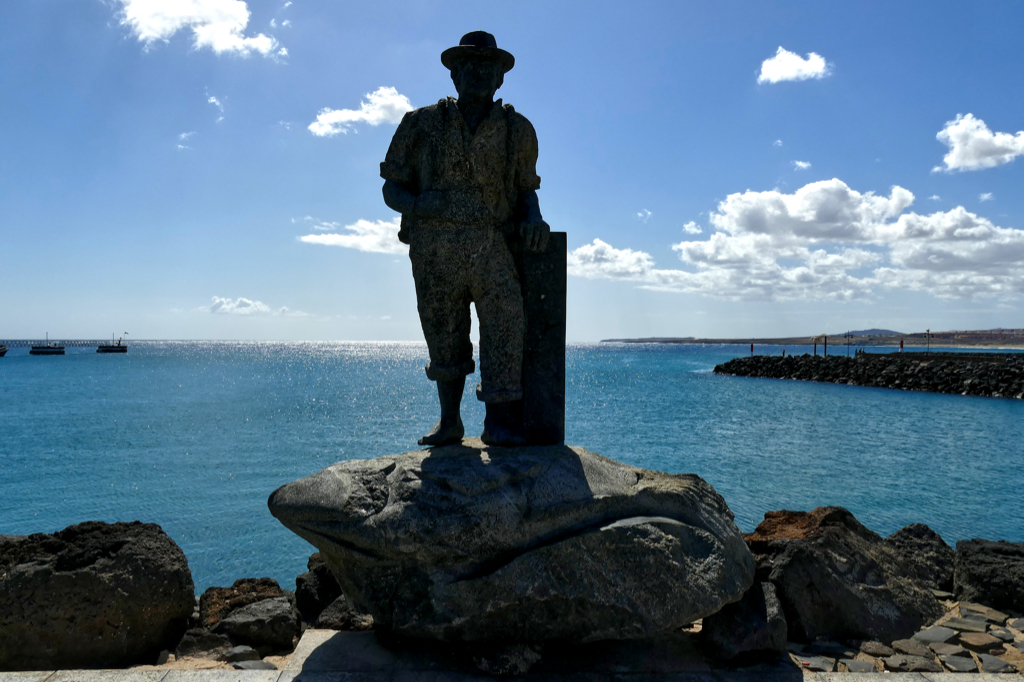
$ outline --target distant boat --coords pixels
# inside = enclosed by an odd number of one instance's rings
[[[123,343],[123,336],[116,341],[115,343],[112,336],[112,340],[111,344],[99,344],[97,347],[97,353],[127,353],[128,348],[127,344]],[[128,335],[126,331],[124,335]]]
[[[47,332],[46,341],[46,345],[42,346],[31,346],[29,353],[31,355],[65,355],[65,347],[62,345],[53,344],[48,341],[48,334]]]
[[[4,344],[0,344],[0,357],[4,357],[8,349]]]

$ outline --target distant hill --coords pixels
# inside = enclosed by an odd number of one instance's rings
[[[867,329],[869,330],[854,331],[848,332],[853,336],[904,336],[908,335],[902,332],[882,329]],[[843,334],[839,334],[835,336],[840,336]]]

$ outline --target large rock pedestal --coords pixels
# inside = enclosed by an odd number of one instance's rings
[[[454,642],[482,641],[529,642],[557,639],[581,642],[642,637],[679,628],[740,598],[753,581],[754,561],[722,497],[701,478],[638,469],[571,446],[495,448],[469,438],[461,444],[369,460],[343,462],[276,490],[269,499],[270,510],[283,524],[320,549],[346,595],[374,618],[375,625],[402,635]]]

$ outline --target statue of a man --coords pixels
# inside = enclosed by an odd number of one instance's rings
[[[470,303],[475,304],[480,326],[480,380],[476,396],[487,405],[482,440],[490,445],[517,445],[525,443],[522,431],[522,366],[525,324],[521,289],[509,243],[519,238],[526,249],[544,251],[551,230],[541,215],[536,191],[541,183],[535,169],[538,151],[535,129],[525,117],[493,97],[514,64],[514,56],[498,48],[492,35],[481,30],[464,35],[459,45],[442,52],[441,61],[450,71],[459,99],[449,97],[405,115],[394,136],[381,169],[385,204],[402,215],[399,239],[409,245],[420,320],[429,351],[428,378],[436,382],[441,410],[440,421],[418,441],[422,445],[440,445],[460,441],[465,432],[459,411],[466,377],[475,371],[470,333]]]

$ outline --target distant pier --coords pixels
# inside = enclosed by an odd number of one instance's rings
[[[1024,399],[1024,353],[989,353],[915,352],[886,354],[858,353],[854,357],[805,355],[795,356],[755,356],[738,358],[714,367],[715,374],[761,378],[800,380],[905,390],[1004,398]]]
[[[35,346],[44,346],[48,343],[55,345],[62,345],[68,348],[73,347],[97,346],[111,343],[109,339],[97,340],[60,340],[56,339],[42,340],[0,340],[0,345],[5,345],[9,348],[21,348]]]

